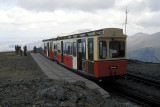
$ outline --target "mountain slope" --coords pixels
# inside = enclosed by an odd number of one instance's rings
[[[151,35],[142,33],[138,33],[132,36],[129,36],[127,39],[127,48],[128,58],[142,60],[140,61],[151,62],[156,62],[160,61],[160,42],[159,44],[160,40],[160,32],[152,34]]]

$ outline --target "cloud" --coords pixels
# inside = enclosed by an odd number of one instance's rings
[[[154,33],[160,30],[160,25],[159,21],[160,17],[160,11],[156,4],[150,0],[126,0],[111,0],[83,0],[56,0],[58,1],[52,0],[7,0],[9,1],[13,1],[5,3],[5,0],[3,0],[4,4],[0,2],[0,6],[6,7],[5,4],[7,9],[0,9],[0,39],[19,39],[24,40],[31,39],[38,40],[51,38],[56,37],[57,34],[64,33],[69,33],[77,30],[84,29],[89,29],[94,30],[103,28],[112,27],[124,28],[123,24],[125,19],[125,9],[127,3],[129,12],[128,16],[127,33],[128,35],[132,35],[138,32],[150,33]],[[10,7],[11,8],[7,8],[8,4],[9,3]],[[148,3],[152,2],[153,4]]]
[[[147,3],[148,7],[152,10],[150,11],[159,11],[160,9],[160,0],[149,0]]]
[[[106,9],[110,8],[114,6],[115,0],[16,0],[18,1],[17,4],[23,8],[25,8],[29,10],[46,11],[53,11],[61,9],[77,10],[90,11],[91,11],[99,9]]]
[[[142,26],[155,27],[160,27],[160,20],[159,22],[160,16],[160,11],[156,11],[158,12],[148,12],[144,14],[143,13],[143,17],[141,17],[141,21],[140,19],[137,24],[140,24]],[[142,18],[143,18],[143,19],[142,20]]]

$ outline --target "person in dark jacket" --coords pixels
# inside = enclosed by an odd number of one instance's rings
[[[24,56],[27,56],[27,46],[24,46]]]
[[[34,46],[34,53],[37,53],[36,46]]]

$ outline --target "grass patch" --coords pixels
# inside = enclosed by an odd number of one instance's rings
[[[4,53],[0,53],[0,80],[7,81],[5,80],[18,81],[32,79],[36,78],[45,77],[46,77],[43,73],[39,67],[33,59],[30,54],[29,52],[28,55],[29,56],[21,56],[20,54],[16,54],[13,52],[6,52]]]

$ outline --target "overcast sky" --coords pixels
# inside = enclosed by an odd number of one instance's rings
[[[142,32],[150,34],[160,32],[160,0],[0,0],[0,39],[3,40],[16,40],[14,39],[21,40],[39,40],[48,38],[52,38],[61,33],[69,33],[77,30],[84,29],[89,29],[94,30],[104,28],[116,27],[117,28],[124,28],[125,14],[126,4],[129,12],[128,17],[127,31],[127,35],[134,35],[135,33]]]

